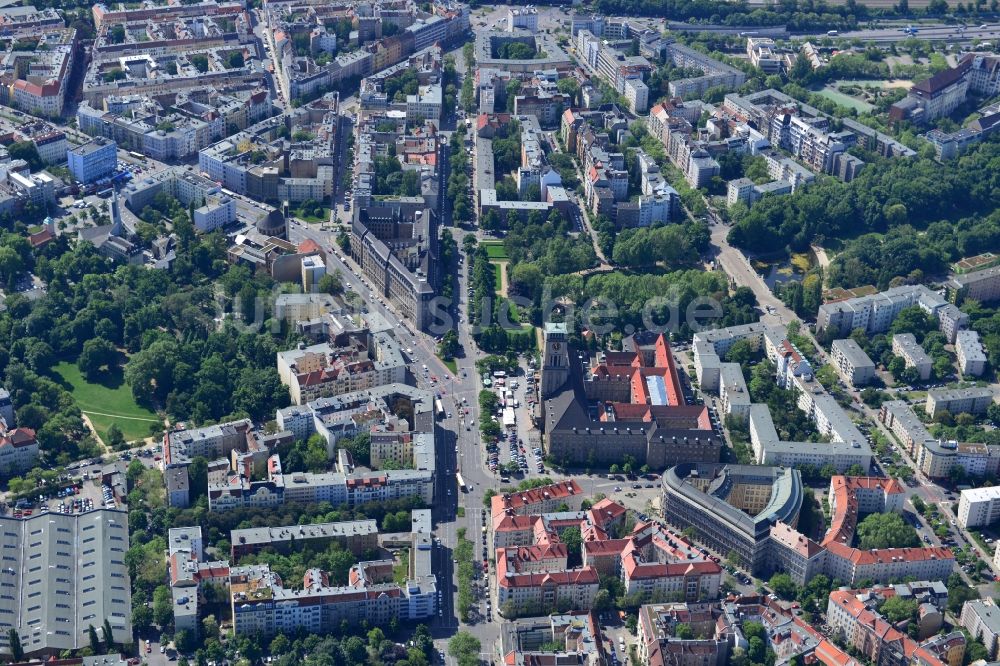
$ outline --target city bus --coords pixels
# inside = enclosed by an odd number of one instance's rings
[[[141,153],[133,151],[129,151],[129,155],[135,159],[144,160],[147,158]]]
[[[464,492],[468,492],[468,489],[461,474],[458,472],[456,472],[456,478],[459,490],[464,493]]]
[[[438,418],[442,418],[445,416],[445,412],[442,401],[439,396],[438,398],[435,398],[435,408],[436,414]]]

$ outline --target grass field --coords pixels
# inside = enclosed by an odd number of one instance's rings
[[[492,260],[503,260],[508,258],[505,247],[502,241],[484,241],[480,244],[485,247],[487,252],[488,258]]]
[[[81,374],[75,363],[63,362],[55,366],[54,370],[62,380],[63,385],[72,393],[74,399],[82,412],[86,414],[102,439],[106,439],[107,431],[113,423],[121,430],[126,440],[131,441],[149,436],[149,423],[159,423],[160,420],[155,413],[136,404],[131,394],[131,390],[120,372],[100,383],[88,382]]]
[[[498,263],[490,262],[494,269],[495,283],[495,287],[496,293],[500,293],[503,278],[502,277],[502,266]]]
[[[320,217],[315,216],[311,211],[308,213],[300,208],[293,209],[290,211],[292,215],[310,224],[320,224],[327,223],[330,219],[330,208],[322,205],[323,215]]]
[[[821,96],[825,97],[838,104],[847,108],[852,108],[856,110],[860,113],[864,113],[870,111],[874,108],[873,105],[842,92],[831,86],[827,86],[816,92]]]

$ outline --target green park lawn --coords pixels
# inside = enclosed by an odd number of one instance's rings
[[[502,267],[499,263],[495,263],[491,262],[494,269],[495,283],[495,291],[497,294],[501,294],[502,276]]]
[[[61,362],[54,369],[64,385],[71,393],[79,408],[88,417],[102,439],[106,441],[108,428],[115,423],[128,441],[142,439],[149,436],[150,423],[161,423],[156,413],[137,405],[120,371],[98,383],[87,381],[81,374],[75,363]]]
[[[506,249],[502,241],[484,241],[480,244],[486,249],[489,260],[504,260],[508,259]]]

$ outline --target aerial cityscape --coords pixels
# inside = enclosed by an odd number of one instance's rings
[[[147,0],[95,4],[66,0],[2,0],[0,11],[0,662],[38,666],[997,666],[1000,662],[1000,12],[998,1],[906,0],[577,0],[553,4],[491,5],[453,0]]]

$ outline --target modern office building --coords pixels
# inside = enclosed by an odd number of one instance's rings
[[[681,530],[693,529],[696,539],[706,544],[718,553],[736,553],[745,567],[756,574],[767,570],[771,527],[779,522],[794,526],[797,522],[803,497],[801,475],[797,469],[763,466],[707,464],[681,464],[667,470],[663,475],[663,491],[662,504],[665,522]]]
[[[75,179],[84,184],[90,184],[102,179],[110,177],[117,168],[117,144],[113,141],[98,137],[86,143],[74,146],[68,150],[66,156],[69,170]]]

